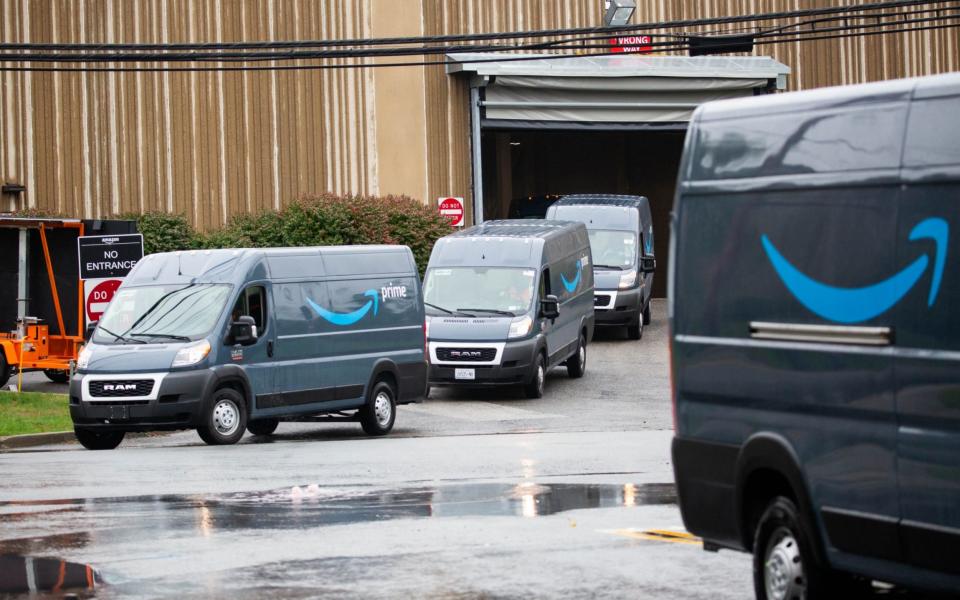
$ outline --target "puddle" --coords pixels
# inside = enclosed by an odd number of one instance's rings
[[[102,583],[99,573],[90,566],[49,558],[39,558],[0,554],[0,595],[29,594],[32,598],[37,594],[56,594],[60,597],[72,596],[77,597],[90,597],[98,585]]]

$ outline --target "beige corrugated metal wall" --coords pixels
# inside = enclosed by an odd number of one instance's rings
[[[386,77],[361,69],[230,73],[0,73],[0,174],[5,182],[22,183],[27,189],[19,206],[6,197],[0,208],[36,208],[92,218],[127,211],[158,210],[186,213],[200,227],[217,226],[234,213],[280,206],[300,195],[319,192],[410,193],[432,203],[440,195],[464,195],[470,205],[471,171],[467,81],[446,75],[441,67],[408,67],[402,77]],[[599,25],[603,0],[2,0],[0,31],[5,41],[60,42],[149,42],[351,38],[376,36],[400,27],[407,35],[526,30]],[[956,29],[811,43],[757,46],[756,54],[768,54],[793,67],[789,90],[957,70],[960,64]],[[785,10],[835,4],[825,0],[642,0],[634,23]]]

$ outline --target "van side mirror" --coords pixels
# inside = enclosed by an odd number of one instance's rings
[[[84,341],[89,342],[98,324],[98,321],[92,321],[86,325],[84,336]]]
[[[556,295],[548,295],[540,301],[540,313],[543,318],[552,319],[550,320],[556,319],[559,315],[559,301]]]
[[[254,344],[258,338],[257,328],[253,317],[244,315],[239,317],[231,324],[230,333],[230,340],[232,344],[245,346]]]
[[[653,273],[656,268],[656,259],[652,256],[643,256],[640,260],[640,268],[641,272],[646,273]]]

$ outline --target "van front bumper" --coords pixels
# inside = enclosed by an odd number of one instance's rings
[[[642,314],[643,288],[638,287],[633,289],[619,290],[595,290],[595,324],[599,326],[623,326],[636,323]]]
[[[530,381],[540,343],[539,336],[529,339],[503,342],[503,348],[498,364],[479,364],[468,362],[460,364],[453,362],[437,363],[432,355],[429,370],[429,384],[433,386],[455,385],[467,387],[476,386],[525,384]],[[473,347],[470,341],[454,341],[434,342],[445,347],[469,348]],[[474,379],[456,379],[456,368],[474,369]]]
[[[75,374],[70,381],[70,413],[75,427],[97,431],[122,431],[126,432],[193,429],[199,426],[204,402],[216,385],[217,377],[211,369],[199,369],[194,371],[174,372],[147,375],[141,374]],[[91,397],[88,385],[84,390],[84,377],[107,382],[136,381],[156,376],[154,388],[147,396]]]

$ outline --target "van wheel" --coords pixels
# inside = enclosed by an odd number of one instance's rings
[[[756,600],[786,600],[827,597],[830,571],[821,567],[815,560],[812,549],[813,540],[810,531],[792,500],[782,496],[774,498],[761,517],[755,533],[753,566]]]
[[[644,309],[642,319],[644,325],[649,325],[651,322],[651,313],[650,302],[649,299],[646,306]]]
[[[586,350],[587,346],[585,335],[581,333],[577,349],[574,355],[569,358],[566,363],[568,374],[571,378],[579,378],[583,376],[586,368],[587,358]]]
[[[365,406],[360,409],[360,420],[363,431],[369,435],[382,436],[390,432],[394,424],[396,415],[396,394],[391,385],[381,380],[374,385],[371,391],[369,400]]]
[[[227,445],[237,443],[243,435],[246,427],[247,416],[245,403],[242,395],[234,389],[228,388],[221,388],[215,392],[211,401],[207,403],[203,417],[202,424],[197,431],[202,440],[210,445]]]
[[[8,381],[11,375],[12,370],[6,359],[5,353],[2,347],[0,347],[0,387],[3,387]]]
[[[55,383],[59,383],[63,384],[69,382],[69,372],[65,370],[45,369],[43,372],[46,377],[51,381]]]
[[[121,431],[98,432],[80,428],[75,428],[75,436],[82,446],[89,450],[112,450],[119,446],[124,438],[125,433]]]
[[[638,340],[642,339],[644,326],[644,316],[639,316],[636,323],[628,325],[626,329],[628,338],[632,340]]]
[[[280,420],[273,418],[262,419],[250,420],[247,424],[247,431],[256,436],[264,436],[273,434],[278,426]]]
[[[539,353],[537,360],[535,369],[530,382],[525,385],[524,390],[526,397],[532,399],[542,398],[544,393],[545,384],[546,366],[544,355]]]

